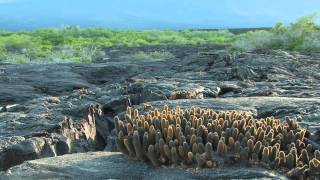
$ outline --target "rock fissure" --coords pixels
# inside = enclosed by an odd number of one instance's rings
[[[92,105],[86,109],[86,115],[79,123],[75,123],[72,119],[66,117],[59,125],[54,128],[47,131],[36,133],[29,135],[24,136],[20,139],[5,147],[1,148],[0,155],[0,169],[7,169],[15,165],[17,165],[27,160],[30,160],[48,157],[52,157],[65,154],[101,150],[103,150],[105,144],[101,137],[97,132],[96,123],[97,119],[102,118],[102,111],[99,105]]]

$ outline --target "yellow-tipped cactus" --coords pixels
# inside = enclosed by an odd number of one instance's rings
[[[132,109],[129,105],[126,110],[126,114],[130,116],[131,118],[132,110]]]
[[[140,140],[138,131],[134,131],[133,136],[133,144],[136,154],[139,159],[144,160],[144,152],[142,146],[140,142],[141,142]]]
[[[276,157],[275,161],[274,162],[273,168],[275,169],[280,167],[281,165],[281,161],[280,157]]]
[[[163,148],[164,150],[164,152],[167,158],[170,159],[171,159],[171,151],[168,145],[166,143]]]
[[[137,109],[134,110],[134,115],[133,116],[134,118],[138,118],[139,117],[139,113]]]
[[[128,114],[126,114],[125,117],[125,121],[131,123],[133,122],[131,116]]]
[[[287,137],[287,141],[290,142],[295,142],[295,136],[293,130],[290,130]]]
[[[250,138],[247,142],[247,146],[249,149],[249,154],[251,154],[252,153],[254,148],[254,144],[252,140]]]
[[[187,161],[189,164],[193,162],[193,158],[194,156],[192,152],[188,152],[187,157],[188,155],[188,161]]]
[[[278,150],[277,146],[273,146],[270,153],[270,157],[269,155],[270,158],[269,158],[272,163],[276,158],[279,152],[279,148]]]
[[[171,158],[172,162],[176,165],[178,165],[179,160],[176,148],[174,147],[172,147],[171,150]]]
[[[299,158],[299,160],[301,160],[304,164],[308,164],[309,160],[309,156],[307,150],[305,149],[304,148],[301,152],[301,154]]]
[[[234,147],[234,151],[236,154],[240,154],[241,149],[241,145],[239,141],[236,141]]]
[[[318,160],[320,161],[320,150],[316,150],[314,153],[314,157]]]
[[[144,152],[147,152],[149,145],[148,134],[146,131],[143,136],[143,140],[142,145]]]
[[[291,149],[290,152],[293,156],[294,161],[294,165],[295,167],[298,160],[298,157],[297,150],[295,147]]]
[[[291,169],[295,167],[295,163],[294,156],[292,153],[289,153],[286,157],[286,167],[289,169]]]
[[[269,132],[267,135],[268,140],[272,140],[274,135],[274,133],[273,132]]]
[[[218,133],[214,132],[216,133],[213,133],[213,142],[212,142],[214,150],[215,149],[217,149],[219,141],[219,137]]]
[[[253,158],[251,158],[253,162],[259,162],[259,159],[258,154],[254,153],[252,153],[251,157]]]
[[[262,144],[261,141],[257,141],[253,149],[253,152],[257,154],[258,156],[260,153],[262,148]]]
[[[117,132],[120,132],[120,120],[118,116],[115,116],[114,119],[115,127]]]
[[[252,162],[258,165],[262,162],[266,166],[286,171],[293,176],[298,175],[304,178],[311,176],[318,172],[320,165],[320,152],[305,139],[306,130],[300,127],[296,120],[287,118],[285,123],[273,117],[269,117],[265,119],[257,119],[248,113],[235,111],[229,112],[216,112],[211,109],[204,109],[196,107],[189,109],[182,109],[178,107],[170,110],[166,104],[161,111],[155,109],[146,113],[142,113],[135,109],[128,107],[123,121],[118,116],[114,117],[115,129],[118,136],[116,140],[117,147],[122,153],[126,154],[135,159],[148,160],[155,166],[174,164],[201,168],[206,167],[210,168],[219,166],[224,164],[228,164],[229,160],[236,161],[240,159],[239,163],[247,164]]]
[[[270,162],[269,161],[269,148],[265,147],[263,148],[262,157],[262,161],[266,163]]]
[[[309,163],[309,167],[311,171],[313,171],[318,172],[315,174],[319,174],[320,170],[319,172],[320,168],[320,161],[314,158],[315,159],[310,160]]]
[[[156,155],[155,149],[153,145],[150,145],[148,148],[148,157],[150,161],[151,161],[154,166],[159,166],[159,164],[160,164],[158,159]]]
[[[313,146],[310,144],[308,144],[306,148],[306,149],[308,152],[312,152],[313,150]]]
[[[238,128],[234,128],[232,132],[232,136],[234,140],[238,139],[239,129]]]
[[[169,139],[173,139],[173,135],[174,131],[173,133],[173,127],[171,126],[168,127],[167,138]]]
[[[180,157],[180,158],[184,158],[185,156],[185,154],[183,146],[180,145],[178,148],[178,153]]]
[[[165,105],[164,104],[163,109],[165,112],[165,114],[167,114],[169,110],[169,109],[168,105]]]
[[[224,141],[223,140],[219,140],[217,148],[217,151],[220,156],[224,156],[225,154],[225,150],[226,146]]]
[[[249,157],[249,148],[247,147],[243,148],[242,148],[240,152],[240,159],[243,161],[247,161]]]
[[[189,144],[187,142],[183,142],[183,146],[182,144],[185,154],[186,153],[189,151]]]
[[[199,143],[197,144],[198,146],[198,153],[202,154],[203,153],[205,152],[205,147],[203,143]]]
[[[160,152],[162,156],[166,156],[165,150],[164,149],[166,144],[165,143],[164,139],[162,138],[160,139],[159,140],[158,144]]]
[[[121,152],[124,154],[129,155],[129,152],[126,147],[124,143],[124,136],[122,131],[121,130],[118,134],[118,138],[116,139],[116,143],[118,148],[120,151]]]
[[[207,144],[206,142],[205,151],[206,159],[211,160],[212,159],[213,149],[212,145],[209,141]]]
[[[130,139],[124,139],[124,144],[126,148],[129,153],[130,158],[131,157],[135,157],[136,156],[135,153],[133,145],[129,140]]]
[[[197,143],[194,143],[192,147],[192,152],[195,156],[198,152],[198,147]]]
[[[126,128],[127,126],[127,132],[129,133],[133,133],[133,127],[131,123],[127,123]]]
[[[146,120],[144,123],[144,129],[149,129],[149,124]]]
[[[235,142],[233,138],[234,137],[229,137],[228,141],[228,145],[231,151],[233,151],[234,150],[234,146]]]
[[[201,168],[205,165],[206,161],[205,160],[205,156],[202,154],[197,153],[196,156],[197,167],[200,168]]]
[[[283,165],[284,165],[286,160],[286,156],[284,152],[285,151],[280,151],[279,154],[280,164]]]
[[[196,142],[196,136],[194,135],[192,135],[190,141],[190,145],[193,146],[193,144],[197,143]]]
[[[258,136],[258,140],[261,141],[265,140],[264,139],[264,136],[265,134],[263,130],[262,129]]]

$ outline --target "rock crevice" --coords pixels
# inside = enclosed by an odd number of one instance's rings
[[[0,169],[7,169],[13,166],[21,163],[27,160],[39,159],[40,158],[59,156],[60,155],[73,153],[90,151],[103,150],[105,143],[99,139],[99,135],[97,133],[96,123],[97,119],[102,118],[102,112],[99,105],[91,105],[87,110],[86,115],[80,122],[75,122],[71,119],[66,117],[56,128],[41,133],[37,133],[26,136],[6,146],[1,148],[0,155]]]

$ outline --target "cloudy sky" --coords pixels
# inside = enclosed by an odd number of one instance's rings
[[[270,27],[275,23],[280,21],[286,23],[291,22],[304,15],[320,12],[320,0],[0,0],[0,29],[27,29],[41,27],[54,26],[59,27],[63,25],[98,26],[121,29],[155,29],[159,28],[170,29],[199,28],[227,28],[250,27]]]

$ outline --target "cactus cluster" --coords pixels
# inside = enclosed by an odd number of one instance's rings
[[[146,161],[150,161],[154,166],[167,165],[180,165],[190,167],[207,168],[220,167],[228,164],[243,163],[250,165],[262,165],[269,168],[280,170],[287,173],[290,177],[315,177],[319,175],[320,169],[320,151],[313,148],[311,144],[307,144],[304,140],[306,130],[300,127],[296,120],[288,118],[283,122],[273,117],[269,117],[265,119],[255,119],[249,112],[226,111],[217,111],[197,107],[193,107],[189,109],[183,109],[176,107],[170,110],[167,105],[164,105],[162,110],[154,109],[145,114],[139,114],[138,110],[128,107],[123,121],[116,116],[114,119],[117,133],[118,133],[117,142],[118,149],[123,153],[133,158]]]

